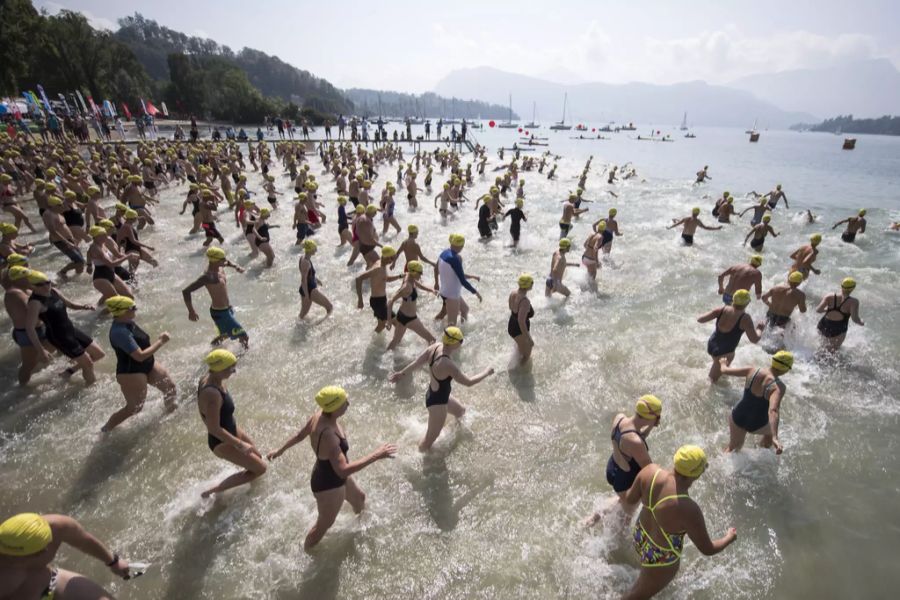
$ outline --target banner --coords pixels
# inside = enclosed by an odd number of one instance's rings
[[[108,117],[113,118],[117,116],[114,105],[108,100],[103,101],[104,112]]]
[[[100,111],[93,99],[89,94],[88,99],[88,101],[92,111],[95,116],[100,116]]]
[[[77,97],[81,104],[84,113],[89,113],[88,108],[80,91],[81,90],[76,90],[75,93]]]
[[[54,112],[48,98],[47,97],[44,89],[41,84],[37,84],[37,88],[40,95],[48,112],[52,114]]]
[[[162,102],[161,104],[161,108],[164,115],[164,116],[168,117],[169,116],[169,112],[168,110],[165,102]]]
[[[151,103],[153,102],[147,101],[145,107],[145,112],[150,115],[155,117],[160,111]]]
[[[121,104],[122,108],[127,120],[132,120],[132,115],[127,106],[123,101]]]
[[[144,98],[139,98],[140,102],[143,112],[146,116],[147,112],[147,107],[143,99]]]
[[[71,110],[68,104],[64,94],[58,92],[58,96],[63,104],[67,113],[71,114]]]

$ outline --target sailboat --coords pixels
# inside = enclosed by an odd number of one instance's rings
[[[746,134],[751,134],[756,132],[757,131],[758,119],[755,119],[753,126],[751,129],[745,131]]]
[[[554,131],[565,130],[571,130],[571,126],[565,124],[565,113],[567,101],[567,91],[564,97],[564,102],[562,119],[560,122],[556,123],[549,128]]]
[[[536,123],[535,119],[536,109],[536,102],[533,102],[533,116],[531,122],[524,125],[525,128],[530,129],[536,129],[540,128],[540,124]]]
[[[687,114],[685,111],[683,118],[680,128],[681,131],[686,131],[688,130],[687,121]]]
[[[511,93],[509,99],[509,109],[508,120],[504,123],[497,124],[499,128],[517,128],[519,124],[513,123],[511,117],[512,113],[511,106]]]
[[[757,126],[758,118],[754,122],[753,128],[745,133],[749,133],[749,141],[752,143],[758,142],[760,134],[757,130]]]

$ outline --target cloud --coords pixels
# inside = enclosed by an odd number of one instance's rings
[[[83,9],[73,11],[82,14],[94,29],[101,30],[115,31],[118,27],[117,23],[110,19],[97,16],[88,11]],[[58,13],[62,10],[74,10],[56,2],[44,0],[35,0],[34,4],[37,9],[44,9],[50,14],[54,15]]]

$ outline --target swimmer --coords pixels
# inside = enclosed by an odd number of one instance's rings
[[[294,436],[287,440],[281,448],[268,454],[268,459],[273,461],[294,445],[309,437],[316,459],[310,480],[310,487],[316,500],[318,518],[304,539],[304,550],[308,552],[319,543],[334,522],[345,500],[358,516],[365,507],[366,495],[357,485],[352,475],[379,460],[394,457],[399,449],[393,444],[384,444],[367,456],[351,463],[348,459],[349,444],[343,429],[338,423],[338,419],[346,413],[350,405],[346,391],[339,386],[326,386],[317,392],[315,399],[319,409]]]
[[[266,473],[267,468],[260,452],[244,430],[238,427],[234,418],[235,404],[226,387],[226,382],[236,371],[237,359],[233,353],[223,349],[217,349],[208,353],[204,360],[209,372],[200,379],[197,390],[197,399],[200,416],[206,428],[208,446],[215,456],[241,467],[243,471],[231,475],[213,487],[202,492],[201,497],[204,498],[253,481]]]
[[[75,327],[68,315],[67,308],[78,310],[95,310],[94,306],[74,303],[55,289],[46,274],[32,269],[28,276],[28,281],[33,289],[28,302],[27,328],[30,339],[38,337],[36,330],[39,321],[43,324],[47,340],[54,347],[73,362],[76,366],[66,368],[61,375],[66,379],[81,369],[86,385],[92,385],[96,380],[94,372],[94,363],[106,355],[88,334]]]
[[[779,236],[770,225],[771,215],[767,213],[762,218],[762,222],[752,226],[742,245],[746,245],[748,240],[750,240],[750,245],[752,249],[758,252],[762,250],[767,235],[771,234],[773,238]],[[750,239],[752,235],[752,240]]]
[[[299,293],[301,297],[301,310],[298,318],[303,319],[308,314],[313,302],[326,309],[326,317],[332,313],[333,308],[330,302],[319,289],[321,283],[317,278],[315,269],[310,258],[317,252],[317,245],[315,241],[307,238],[303,243],[304,254],[299,260],[300,282]]]
[[[48,364],[51,359],[49,344],[46,340],[46,333],[43,326],[36,326],[30,331],[28,327],[28,304],[31,293],[31,287],[28,280],[31,270],[23,265],[15,265],[9,267],[6,274],[8,283],[4,296],[4,304],[13,326],[12,338],[19,348],[21,361],[18,371],[18,379],[19,385],[27,384],[32,374],[39,364]]]
[[[605,220],[600,220],[594,227],[594,231],[585,241],[583,245],[584,251],[581,260],[587,270],[588,276],[592,289],[596,289],[596,278],[598,270],[602,265],[599,261],[598,255],[598,251],[603,242],[603,237],[607,227]]]
[[[743,334],[746,333],[749,341],[755,344],[760,340],[760,334],[754,326],[752,317],[744,311],[751,301],[750,291],[744,289],[738,289],[733,293],[731,305],[717,308],[702,315],[697,319],[698,323],[704,323],[715,319],[715,328],[708,341],[707,350],[713,361],[708,374],[711,383],[715,383],[721,375],[720,366],[721,358],[725,357],[725,364],[730,365],[737,347]],[[760,324],[760,331],[764,325]]]
[[[612,451],[606,466],[606,479],[617,495],[620,503],[624,505],[627,492],[632,486],[640,471],[652,462],[645,438],[661,423],[662,403],[656,396],[648,394],[640,397],[636,402],[634,415],[630,418],[623,413],[615,414],[610,436]],[[598,511],[586,523],[587,527],[593,525],[603,516],[603,511]]]
[[[106,308],[114,319],[109,332],[109,341],[117,357],[116,379],[121,389],[126,405],[111,415],[100,431],[105,434],[127,419],[141,411],[145,402],[149,385],[155,387],[163,393],[165,407],[168,413],[176,409],[177,388],[164,367],[155,361],[155,354],[171,339],[167,332],[161,333],[155,342],[150,343],[150,336],[135,323],[136,312],[138,308],[132,298],[125,296],[112,296],[105,301]]]
[[[718,293],[722,295],[722,300],[725,305],[732,304],[732,296],[735,291],[739,289],[744,289],[749,290],[755,287],[756,294],[756,298],[760,299],[762,292],[761,285],[762,279],[762,275],[759,269],[763,259],[759,254],[751,256],[749,263],[741,263],[730,267],[721,273],[718,277]],[[729,282],[725,286],[724,281],[727,276]]]
[[[223,269],[229,266],[241,274],[245,270],[227,260],[224,250],[217,247],[209,247],[206,252],[208,263],[207,269],[203,274],[187,287],[182,290],[183,300],[188,310],[188,318],[192,321],[198,321],[199,317],[192,306],[192,293],[200,288],[205,287],[211,298],[210,315],[217,327],[218,335],[210,342],[214,345],[221,343],[225,338],[238,339],[244,348],[249,347],[249,338],[246,332],[234,317],[234,310],[230,303],[227,288],[227,279]]]
[[[601,249],[603,253],[608,255],[610,253],[614,236],[619,237],[623,235],[619,229],[618,223],[615,217],[617,216],[617,208],[610,208],[608,212],[608,218],[601,220],[605,222],[605,229],[601,232],[602,236],[602,240]],[[594,225],[594,230],[599,230],[599,225],[600,221]]]
[[[858,326],[865,326],[859,315],[860,300],[850,296],[856,287],[856,281],[849,276],[841,281],[841,293],[833,293],[825,295],[815,311],[824,314],[816,327],[823,338],[825,348],[831,352],[836,352],[841,346],[845,338],[851,318]]]
[[[821,234],[817,233],[810,236],[810,243],[799,248],[789,256],[795,261],[790,268],[790,272],[800,272],[805,280],[808,278],[810,272],[820,275],[821,271],[813,266],[818,254],[818,246],[822,240]]]
[[[783,199],[785,204],[785,208],[789,209],[788,199],[782,190],[782,184],[777,184],[775,189],[767,193],[762,197],[767,198],[769,209],[773,210],[777,207],[779,199]]]
[[[708,173],[708,165],[704,166],[702,170],[696,173],[696,177],[695,184],[699,184],[703,183],[707,180],[711,181],[712,180]]]
[[[425,257],[419,245],[418,240],[419,231],[418,226],[411,224],[407,226],[408,235],[407,239],[403,241],[397,250],[398,254],[403,256],[405,260],[404,272],[406,271],[409,263],[412,261],[419,261],[429,265],[436,269],[437,263]],[[390,266],[393,268],[396,264],[396,262]]]
[[[424,268],[423,264],[417,260],[407,262],[406,268],[407,272],[402,283],[391,299],[388,305],[388,311],[393,315],[394,337],[385,351],[394,350],[401,341],[407,329],[412,330],[426,341],[427,346],[435,343],[435,338],[425,327],[417,315],[417,293],[416,288],[437,295],[437,291],[424,285],[419,282],[423,274]],[[393,306],[398,300],[402,300],[401,305],[396,315],[393,311]]]
[[[444,300],[444,307],[435,319],[440,319],[446,314],[449,325],[456,325],[457,319],[461,318],[464,322],[468,316],[469,307],[461,295],[463,288],[474,294],[481,303],[482,297],[468,280],[480,281],[479,277],[465,273],[461,253],[465,245],[465,238],[462,234],[454,233],[449,236],[450,247],[446,249],[441,253],[437,262],[440,295]]]
[[[508,303],[510,314],[507,329],[508,335],[516,342],[519,358],[519,364],[525,364],[530,360],[534,345],[533,339],[530,332],[530,321],[534,316],[534,310],[527,293],[533,289],[534,280],[532,275],[524,273],[517,278],[517,288],[509,294]]]
[[[347,197],[340,195],[337,200],[338,204],[338,231],[341,242],[340,242],[339,247],[341,247],[348,243],[352,244],[352,233],[350,230],[346,209]]]
[[[852,216],[837,222],[833,225],[832,229],[835,229],[839,226],[846,223],[846,228],[840,238],[846,243],[854,243],[857,234],[865,233],[867,222],[865,218],[866,213],[866,209],[859,209],[857,216]]]
[[[644,504],[633,530],[634,547],[641,564],[639,577],[624,598],[629,600],[651,598],[665,588],[677,576],[684,545],[684,539],[687,535],[703,555],[712,556],[722,551],[737,539],[737,530],[732,527],[719,539],[711,540],[700,508],[688,494],[690,488],[705,471],[708,463],[705,452],[697,446],[681,446],[674,456],[674,469],[670,471],[652,463],[644,467],[626,494],[622,504],[627,507]]]
[[[78,521],[65,515],[51,514],[20,513],[0,523],[0,597],[7,599],[72,600],[115,600],[113,596],[100,585],[83,575],[53,566],[60,548],[65,544],[100,561],[117,576],[127,579],[136,574],[129,572],[129,563],[88,532]]]
[[[443,429],[448,413],[460,421],[467,409],[450,393],[453,380],[467,387],[475,385],[494,373],[493,367],[486,369],[474,377],[470,377],[461,372],[451,356],[459,350],[464,339],[463,333],[458,327],[450,326],[444,330],[441,341],[430,346],[421,353],[418,358],[399,371],[391,373],[388,378],[391,383],[395,383],[408,373],[423,366],[427,363],[430,376],[425,398],[425,404],[429,412],[427,431],[419,446],[420,452],[428,452]]]
[[[252,224],[253,243],[254,247],[263,253],[266,258],[266,268],[270,267],[274,264],[275,256],[273,249],[271,248],[269,230],[280,226],[276,225],[270,225],[268,221],[270,214],[270,208],[261,209],[258,217]]]
[[[679,226],[683,226],[681,237],[685,245],[689,246],[693,245],[693,240],[697,227],[709,230],[720,230],[723,226],[706,226],[698,217],[701,211],[699,207],[693,207],[691,216],[680,219],[673,219],[673,223],[666,229],[671,229]]]
[[[749,207],[741,212],[738,216],[741,218],[748,212],[752,210],[753,211],[753,215],[751,219],[751,227],[754,227],[762,222],[764,217],[769,211],[768,205],[765,197],[760,197],[758,203]]]
[[[558,248],[554,253],[551,259],[551,266],[550,273],[546,280],[545,291],[545,296],[549,297],[554,293],[558,293],[568,298],[571,292],[562,282],[565,271],[567,266],[580,267],[579,263],[570,263],[565,260],[567,253],[571,247],[571,241],[567,238],[559,239]]]
[[[719,205],[717,217],[719,223],[726,223],[730,224],[730,218],[735,212],[733,203],[734,201],[733,197],[729,196]]]
[[[762,300],[769,308],[766,317],[766,327],[784,329],[790,321],[794,309],[798,308],[801,313],[805,313],[807,309],[806,304],[806,294],[798,288],[803,281],[802,273],[792,272],[788,277],[787,283],[774,286],[762,296]]]
[[[730,440],[725,452],[735,452],[740,450],[743,446],[747,433],[763,436],[758,445],[763,448],[774,448],[776,454],[780,455],[784,451],[778,435],[780,419],[780,406],[787,388],[780,378],[792,369],[794,361],[793,355],[789,352],[782,350],[772,356],[770,367],[766,368],[740,367],[731,367],[725,364],[722,357],[721,374],[745,378],[745,386],[741,400],[735,405],[729,417]]]
[[[69,271],[74,271],[77,275],[83,272],[85,265],[85,260],[78,247],[78,243],[71,231],[65,223],[62,214],[64,208],[62,199],[57,196],[50,196],[47,201],[48,208],[42,216],[49,238],[50,243],[69,259],[69,263],[58,272],[59,278],[64,279]]]
[[[396,259],[396,251],[392,246],[384,245],[382,249],[381,258],[379,262],[355,278],[355,287],[358,301],[357,308],[362,310],[364,306],[362,292],[363,282],[368,279],[370,283],[370,292],[369,305],[377,321],[374,331],[378,333],[386,328],[390,329],[392,320],[395,316],[391,311],[387,301],[387,282],[402,278],[402,276],[388,276],[388,269]]]
[[[568,238],[569,233],[573,226],[571,222],[573,218],[578,216],[588,211],[589,208],[580,209],[575,207],[575,202],[577,198],[576,194],[571,193],[564,204],[562,217],[559,222],[560,234],[560,239]]]

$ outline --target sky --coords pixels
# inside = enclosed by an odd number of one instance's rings
[[[803,0],[705,1],[624,0],[616,1],[561,0],[475,1],[388,0],[313,2],[302,0],[155,0],[151,3],[128,0],[34,0],[35,6],[53,13],[66,8],[84,13],[96,27],[115,29],[117,19],[137,12],[163,25],[190,35],[208,37],[235,50],[253,47],[326,79],[340,88],[360,87],[415,92],[430,91],[439,80],[454,69],[485,66],[566,83],[597,81],[620,83],[639,81],[662,84],[698,80],[721,84],[752,74],[804,68],[823,68],[847,61],[885,57],[900,69],[900,3],[895,0],[819,1]]]

